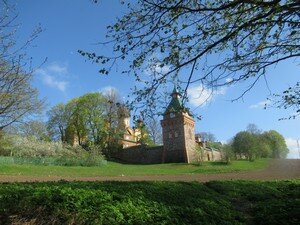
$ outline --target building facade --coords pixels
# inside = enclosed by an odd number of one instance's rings
[[[193,118],[188,109],[184,108],[181,101],[180,97],[182,97],[175,87],[171,95],[172,98],[165,112],[161,121],[163,136],[163,151],[162,162],[166,163],[171,162],[183,162],[190,163],[194,161],[196,156],[195,128],[195,122]]]

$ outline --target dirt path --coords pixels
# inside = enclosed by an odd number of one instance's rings
[[[213,174],[195,174],[173,175],[154,175],[132,176],[121,176],[109,177],[105,176],[97,177],[80,177],[76,178],[72,177],[40,177],[18,176],[10,176],[0,175],[0,182],[33,182],[56,181],[62,180],[71,181],[190,181],[205,182],[215,180],[275,180],[296,179],[300,179],[300,159],[287,159],[285,160],[272,160],[269,166],[265,169],[260,171],[244,172],[227,173]]]

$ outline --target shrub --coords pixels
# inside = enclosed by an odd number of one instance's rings
[[[3,135],[0,141],[1,146],[0,151],[0,155],[5,156],[12,156],[13,158],[12,162],[18,164],[27,164],[50,165],[73,166],[99,166],[105,164],[105,160],[98,147],[94,146],[88,151],[79,146],[74,147],[64,144],[61,142],[50,142],[39,140],[34,137],[24,137],[17,135],[9,135],[5,134],[7,135]]]
[[[10,156],[12,153],[12,137],[4,134],[4,132],[0,132],[0,155],[5,156]]]

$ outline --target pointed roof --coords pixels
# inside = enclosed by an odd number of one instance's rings
[[[172,98],[171,101],[166,109],[165,114],[173,112],[179,112],[183,110],[184,108],[182,104],[182,102],[180,98],[181,94],[178,92],[176,87],[174,87],[173,92],[171,94]]]

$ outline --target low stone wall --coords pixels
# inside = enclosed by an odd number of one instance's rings
[[[146,146],[136,146],[132,147],[121,149],[114,153],[113,156],[116,160],[126,163],[143,164],[153,164],[162,163],[163,151],[163,146],[148,147]]]

